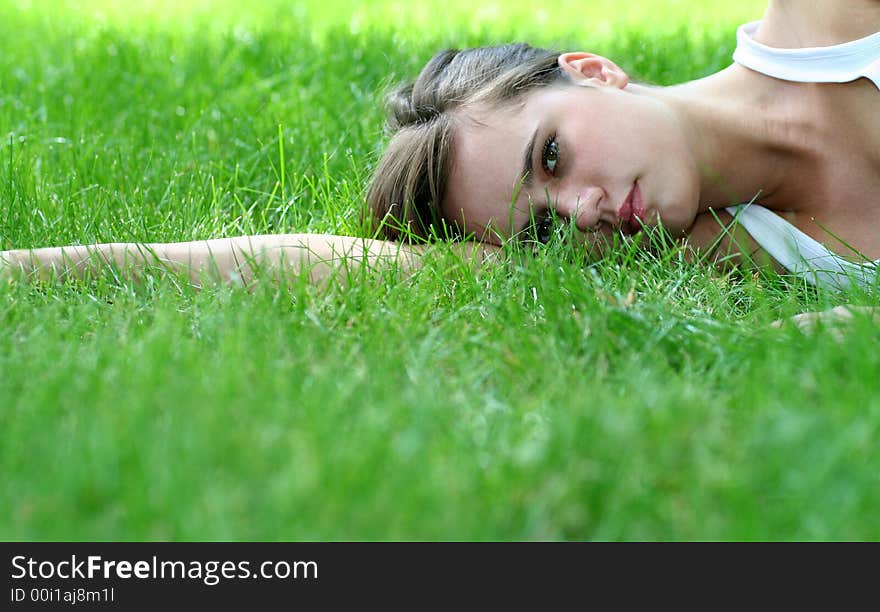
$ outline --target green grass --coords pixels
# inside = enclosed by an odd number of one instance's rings
[[[619,253],[593,265],[581,265],[560,247],[529,258],[511,254],[505,265],[476,272],[442,255],[409,280],[378,273],[321,292],[294,280],[286,287],[188,289],[159,278],[134,286],[102,279],[85,287],[3,285],[0,299],[0,538],[98,540],[505,539],[880,539],[880,378],[880,329],[859,318],[841,342],[823,328],[809,338],[791,327],[771,328],[774,319],[844,303],[876,304],[878,290],[835,295],[776,278],[731,276],[680,262],[675,254]],[[359,234],[359,198],[382,142],[381,89],[413,74],[439,47],[519,40],[599,51],[643,78],[663,84],[707,74],[728,64],[737,23],[760,17],[763,2],[634,2],[554,3],[536,16],[528,3],[499,3],[472,10],[466,2],[289,3],[147,2],[123,11],[119,2],[0,4],[0,247],[15,248],[102,241],[169,241],[269,232],[314,231]]]

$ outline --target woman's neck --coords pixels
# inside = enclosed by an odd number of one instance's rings
[[[796,48],[830,46],[861,38],[877,32],[880,25],[880,4],[875,0],[812,0],[808,2],[803,0],[770,0],[755,36],[757,42],[773,47],[784,48]]]
[[[780,210],[795,210],[793,203],[798,201],[799,182],[790,180],[809,169],[814,150],[813,131],[808,116],[803,114],[801,97],[786,95],[792,84],[760,76],[735,64],[706,78],[676,86],[646,90],[667,103],[679,122],[689,144],[700,175],[699,212],[759,198],[764,204]]]

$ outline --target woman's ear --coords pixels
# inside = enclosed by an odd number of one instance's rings
[[[558,63],[563,72],[577,85],[610,86],[622,89],[626,87],[629,81],[628,75],[612,61],[604,57],[589,53],[581,52],[569,52],[559,56]]]

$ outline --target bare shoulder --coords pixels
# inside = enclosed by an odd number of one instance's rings
[[[858,39],[880,31],[880,0],[848,0],[844,2],[837,0],[770,0],[755,37],[758,42],[769,46],[781,48],[797,48],[830,46]]]
[[[786,270],[768,254],[761,247],[742,226],[735,222],[732,216],[722,208],[699,214],[688,232],[686,243],[686,255],[693,261],[701,261],[710,263],[721,269],[749,269],[766,268],[783,274]]]

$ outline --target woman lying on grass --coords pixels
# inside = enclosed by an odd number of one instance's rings
[[[762,21],[740,27],[733,65],[705,78],[668,87],[635,84],[614,61],[585,52],[560,53],[521,45],[439,52],[425,67],[414,83],[397,91],[390,100],[390,140],[366,195],[381,240],[310,234],[253,236],[171,244],[111,244],[2,252],[8,268],[40,276],[89,274],[108,262],[133,274],[157,263],[188,272],[195,282],[212,272],[224,280],[249,279],[255,264],[309,273],[313,281],[360,262],[390,261],[407,270],[418,265],[428,239],[438,237],[477,238],[457,244],[463,256],[485,256],[509,240],[546,242],[561,233],[580,243],[598,247],[651,230],[681,241],[688,253],[714,262],[763,261],[820,285],[839,286],[854,282],[873,285],[880,251],[880,91],[880,4],[877,0],[821,1],[771,0]]]

